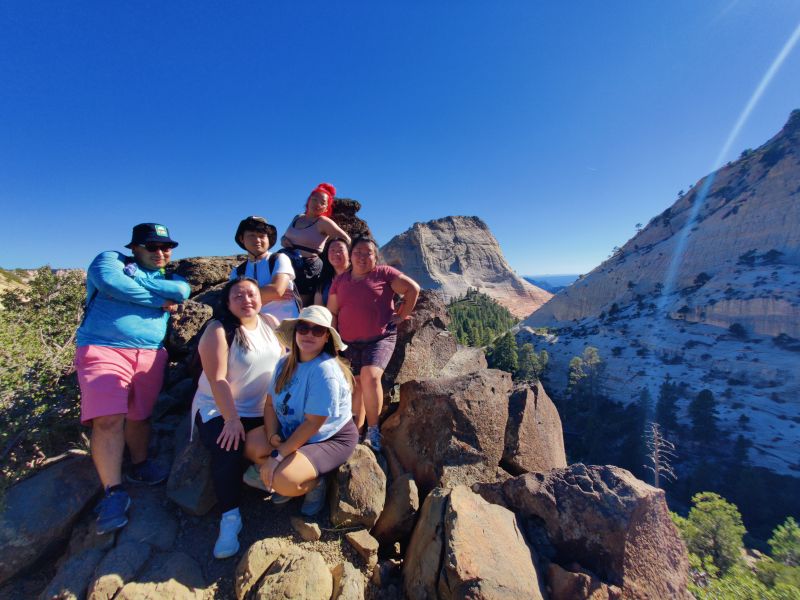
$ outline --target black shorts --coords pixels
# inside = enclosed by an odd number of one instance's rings
[[[307,444],[296,450],[307,458],[315,468],[318,476],[331,472],[346,462],[354,450],[358,440],[358,431],[353,421],[349,419],[339,431],[329,438],[320,442]]]

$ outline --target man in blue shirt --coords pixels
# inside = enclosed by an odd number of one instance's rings
[[[147,458],[150,429],[149,419],[162,386],[167,357],[163,344],[169,317],[189,296],[190,287],[181,277],[166,277],[165,269],[177,244],[163,224],[143,223],[133,227],[132,240],[126,247],[132,250],[132,258],[115,251],[102,252],[92,261],[87,273],[87,299],[84,319],[76,334],[77,344],[75,363],[81,390],[81,422],[92,425],[91,448],[93,460],[106,494],[99,504],[96,532],[102,534],[121,528],[126,524],[130,497],[122,487],[122,465],[124,446],[128,446],[132,465],[125,478],[129,481],[153,485],[166,480],[167,469]]]

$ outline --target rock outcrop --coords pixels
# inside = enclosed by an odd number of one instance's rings
[[[520,278],[508,265],[496,240],[486,224],[477,217],[452,216],[424,223],[415,223],[408,231],[396,236],[380,249],[385,262],[398,268],[418,282],[423,288],[440,290],[448,300],[464,295],[469,288],[474,288],[496,300],[519,318],[526,317],[543,305],[553,295]]]
[[[623,598],[637,599],[650,598],[692,599],[687,589],[688,563],[685,546],[670,518],[663,491],[643,483],[626,470],[611,466],[595,467],[578,463],[564,469],[555,469],[546,473],[528,473],[499,484],[474,486],[476,490],[490,500],[504,504],[534,529],[541,527],[553,551],[552,561],[562,565],[571,565],[575,561],[601,578],[604,583],[620,587]],[[542,539],[541,535],[530,532],[529,539]]]
[[[526,330],[519,335],[550,354],[551,392],[565,388],[569,361],[587,346],[597,347],[606,362],[604,389],[615,401],[630,402],[632,389],[648,388],[654,398],[666,375],[688,386],[687,399],[708,388],[720,400],[719,413],[721,424],[735,430],[739,419],[746,419],[753,430],[751,460],[756,465],[794,476],[800,465],[794,422],[800,419],[797,403],[782,400],[800,397],[800,372],[793,340],[800,338],[800,112],[795,110],[782,130],[764,145],[698,181],[685,195],[652,220],[607,260],[550,300],[525,321]],[[738,386],[731,402],[723,395],[731,385]],[[547,335],[534,329],[548,327]]]
[[[506,372],[486,369],[474,373],[454,378],[406,382],[400,388],[400,401],[398,410],[385,421],[382,427],[384,442],[405,470],[412,473],[421,492],[425,494],[435,487],[451,487],[458,484],[469,484],[479,481],[490,481],[496,478],[504,446],[503,442],[508,414],[508,397],[511,391],[511,378]]]

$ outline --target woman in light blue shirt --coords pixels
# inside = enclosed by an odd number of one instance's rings
[[[336,469],[348,459],[357,444],[358,433],[352,418],[352,401],[353,379],[349,369],[338,359],[337,352],[346,348],[331,323],[333,318],[327,308],[315,305],[304,308],[297,319],[284,319],[277,331],[279,340],[291,350],[277,365],[264,408],[264,421],[268,441],[272,449],[271,454],[260,470],[262,479],[268,489],[274,490],[272,501],[277,504],[287,502],[290,498],[305,495],[301,512],[308,516],[316,514],[324,504],[326,489],[324,475]]]

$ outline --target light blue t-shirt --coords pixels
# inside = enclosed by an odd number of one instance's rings
[[[333,436],[352,418],[352,394],[341,368],[335,359],[325,352],[312,360],[304,363],[299,363],[293,377],[280,393],[276,393],[274,387],[286,361],[285,357],[279,361],[270,388],[272,403],[282,430],[282,436],[286,439],[297,429],[304,420],[304,414],[327,416],[326,420],[318,432],[309,439],[309,443],[321,442]]]

